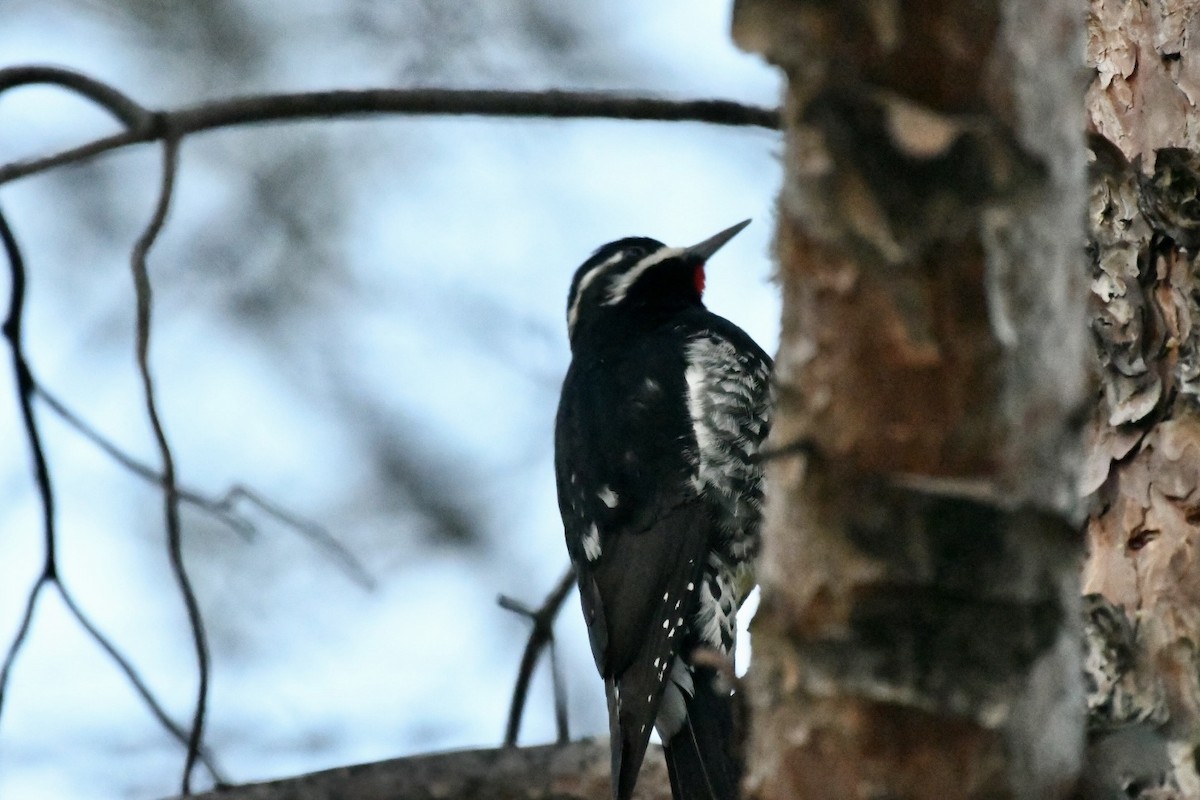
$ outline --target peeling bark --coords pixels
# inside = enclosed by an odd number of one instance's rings
[[[1177,0],[1153,0],[1143,3],[1096,0],[1090,5],[1088,59],[1094,71],[1087,93],[1092,155],[1089,242],[1092,270],[1091,321],[1103,393],[1092,423],[1083,486],[1092,500],[1087,526],[1088,555],[1082,582],[1100,622],[1091,624],[1093,650],[1121,654],[1115,662],[1096,656],[1089,671],[1089,726],[1097,743],[1128,730],[1140,731],[1140,745],[1165,751],[1170,765],[1164,770],[1157,755],[1151,764],[1127,770],[1140,785],[1169,797],[1200,797],[1195,751],[1200,742],[1200,436],[1200,158],[1200,56],[1200,8]]]
[[[913,0],[796,1],[738,0],[734,16],[734,39],[785,69],[788,79],[785,113],[787,152],[776,243],[784,301],[771,484],[748,698],[752,714],[747,791],[752,797],[1063,798],[1072,790],[1081,758],[1084,719],[1079,640],[1077,493],[1078,436],[1088,398],[1086,318],[1087,275],[1082,232],[1085,192],[1081,69],[1083,22],[1070,2]]]
[[[1200,99],[1200,61],[1195,55],[1200,39],[1200,8],[1188,0],[1145,0],[1139,3],[1114,0],[1092,0],[1088,22],[1088,64],[1095,70],[1085,98],[1090,119],[1097,132],[1115,145],[1130,160],[1165,147],[1176,147],[1200,151],[1200,119],[1195,111]]]

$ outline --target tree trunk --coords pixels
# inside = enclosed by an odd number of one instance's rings
[[[1092,425],[1083,488],[1095,493],[1087,528],[1088,555],[1082,583],[1089,602],[1089,729],[1097,752],[1121,751],[1128,796],[1200,797],[1195,748],[1200,742],[1200,524],[1200,311],[1198,190],[1200,186],[1200,52],[1200,10],[1185,0],[1094,0],[1088,22],[1088,61],[1094,70],[1087,94],[1093,158],[1089,224],[1092,288],[1091,323],[1097,346],[1103,395]]]
[[[747,693],[752,716],[746,789],[755,798],[1053,798],[1071,793],[1082,757],[1084,721],[1078,611],[1077,442],[1087,403],[1086,273],[1082,225],[1086,196],[1081,81],[1083,17],[1067,0],[892,0],[737,0],[734,38],[785,69],[787,146],[776,246],[785,305],[776,379],[778,395],[758,617]]]

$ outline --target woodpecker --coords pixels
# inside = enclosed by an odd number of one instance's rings
[[[576,271],[568,293],[567,320],[572,359],[564,381],[556,419],[555,460],[558,500],[595,662],[606,686],[611,736],[613,793],[616,800],[630,799],[654,727],[663,742],[674,799],[729,800],[738,796],[741,760],[733,750],[731,694],[724,665],[733,661],[737,610],[753,585],[752,564],[758,545],[764,474],[757,455],[768,432],[771,359],[745,332],[703,305],[706,260],[751,222],[747,219],[691,247],[673,248],[651,238],[628,238],[603,245]]]

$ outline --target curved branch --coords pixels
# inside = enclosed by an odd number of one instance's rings
[[[41,572],[30,590],[17,632],[5,653],[0,672],[0,712],[2,712],[11,670],[26,640],[38,598],[45,586],[54,582],[57,577],[55,514],[52,485],[32,402],[34,382],[23,348],[23,319],[26,285],[26,271],[19,245],[5,215],[0,210],[0,239],[8,262],[11,283],[9,308],[2,329],[9,346],[25,436],[32,457],[35,481],[42,509],[44,555]]]
[[[62,582],[58,580],[57,587],[60,595],[69,612],[121,671],[157,721],[176,739],[186,745],[190,742],[190,734],[171,718],[131,662],[84,612],[73,596]],[[228,785],[229,781],[220,769],[212,753],[206,747],[201,746],[198,756],[218,786]]]
[[[7,648],[0,670],[0,719],[2,715],[12,668],[16,662],[17,657],[24,645],[31,627],[32,620],[41,591],[53,582],[44,569],[28,591],[17,630]]]
[[[2,711],[12,667],[26,640],[40,594],[48,586],[56,587],[67,608],[92,639],[117,665],[158,721],[175,737],[186,744],[189,740],[182,730],[167,714],[132,663],[116,646],[83,612],[58,574],[53,489],[32,406],[32,398],[39,388],[25,359],[21,334],[25,292],[25,268],[19,246],[5,216],[0,210],[0,239],[9,264],[12,287],[9,313],[3,327],[4,336],[8,339],[17,376],[18,393],[28,442],[33,455],[36,483],[43,511],[44,551],[42,570],[29,591],[16,633],[5,653],[0,672],[0,715]],[[198,755],[218,783],[226,782],[210,753],[202,750]]]
[[[349,577],[367,591],[374,591],[378,582],[363,563],[325,527],[315,522],[301,518],[279,505],[270,501],[256,491],[240,484],[233,484],[213,505],[214,511],[221,511],[232,515],[240,500],[257,508],[266,515],[291,528],[332,557]]]
[[[16,67],[0,70],[0,90],[31,83],[50,83],[87,94],[126,122],[129,129],[45,156],[0,165],[0,184],[90,158],[125,146],[164,139],[169,131],[178,138],[204,131],[242,125],[387,114],[440,115],[566,119],[590,118],[674,122],[694,122],[730,126],[744,126],[779,130],[780,111],[723,100],[675,100],[601,92],[470,90],[435,88],[344,90],[248,95],[155,112],[144,109],[109,86],[71,71],[47,67]]]
[[[147,129],[151,126],[153,115],[145,108],[111,85],[69,69],[45,65],[28,65],[0,69],[0,93],[13,88],[31,85],[53,85],[70,90],[88,99],[105,109],[126,127],[134,130]]]
[[[39,383],[35,382],[34,390],[37,395],[58,417],[105,453],[122,467],[140,478],[159,487],[163,486],[163,476],[148,465],[121,449]],[[199,491],[182,486],[176,486],[180,499],[214,516],[248,541],[256,531],[250,521],[233,514],[226,498],[216,499],[203,495]]]
[[[176,480],[175,462],[158,412],[153,381],[149,364],[149,349],[151,330],[152,294],[146,259],[165,222],[172,198],[178,165],[179,139],[168,131],[163,141],[162,178],[158,201],[151,219],[135,244],[131,259],[136,298],[136,360],[141,379],[146,411],[162,461],[162,482],[164,490],[164,511],[170,563],[183,600],[193,637],[199,676],[197,697],[182,779],[182,794],[190,794],[192,772],[200,754],[208,699],[209,657],[206,634],[197,598],[184,564],[179,514],[180,496]]]

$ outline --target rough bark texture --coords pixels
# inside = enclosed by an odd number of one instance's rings
[[[734,39],[785,69],[787,149],[777,240],[784,309],[768,522],[762,565],[763,603],[755,623],[755,656],[748,685],[752,720],[747,791],[758,798],[1050,798],[1071,792],[1082,755],[1084,718],[1079,639],[1077,496],[1078,435],[1089,397],[1086,326],[1087,275],[1082,225],[1086,195],[1082,105],[1083,17],[1069,0],[843,0],[737,0]]]
[[[338,768],[276,781],[238,786],[192,796],[193,800],[503,800],[610,800],[610,753],[607,739],[592,739],[559,745],[446,752]],[[635,800],[671,800],[664,759],[657,752],[649,753],[634,794]]]
[[[1195,748],[1200,742],[1200,561],[1200,318],[1200,112],[1200,9],[1184,0],[1094,0],[1088,22],[1088,61],[1094,72],[1086,95],[1093,155],[1089,212],[1092,279],[1092,322],[1103,392],[1092,426],[1083,487],[1094,494],[1087,529],[1088,554],[1083,582],[1092,612],[1089,627],[1089,726],[1095,747],[1111,751],[1114,736],[1125,742],[1136,735],[1136,758],[1123,768],[1129,796],[1200,797]]]

